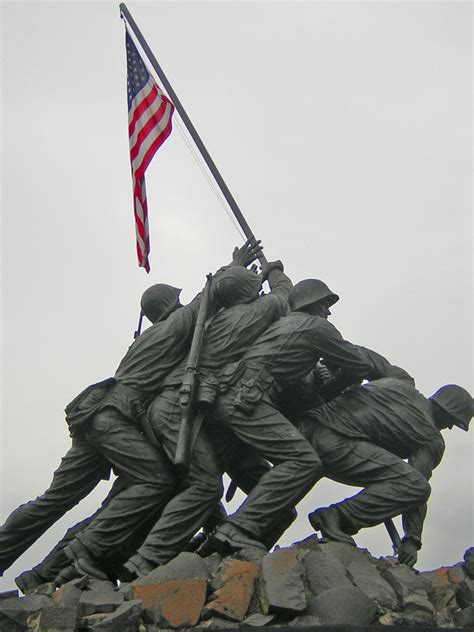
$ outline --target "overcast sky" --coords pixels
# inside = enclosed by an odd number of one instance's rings
[[[427,397],[444,383],[457,383],[472,391],[472,265],[471,4],[467,2],[131,2],[127,5],[169,78],[257,237],[263,239],[268,259],[281,258],[294,282],[310,276],[324,279],[341,297],[331,320],[348,340],[373,348],[409,371]],[[88,384],[112,375],[131,341],[142,291],[151,283],[166,282],[182,287],[185,302],[203,286],[206,273],[229,261],[232,248],[243,241],[180,134],[176,115],[173,133],[155,157],[147,173],[151,237],[150,275],[136,265],[127,128],[124,31],[116,2],[2,2],[2,358],[1,493],[0,523],[19,504],[43,492],[70,442],[64,420],[63,407]],[[432,480],[432,492],[418,567],[424,569],[457,562],[474,540],[472,437],[456,429],[446,433],[447,451]],[[45,534],[0,580],[0,590],[12,588],[14,576],[40,560],[71,524],[93,512],[107,490],[106,483]],[[354,493],[350,488],[322,481],[299,506],[300,517],[281,542],[285,545],[312,534],[306,513]],[[382,526],[360,533],[356,541],[378,555],[391,554],[391,543]]]

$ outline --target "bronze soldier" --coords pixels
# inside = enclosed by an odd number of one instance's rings
[[[264,540],[265,534],[284,509],[295,504],[307,493],[322,474],[322,463],[305,438],[277,409],[277,392],[281,387],[299,380],[311,372],[318,360],[323,357],[335,367],[342,367],[351,372],[352,380],[404,373],[401,369],[392,366],[379,354],[344,340],[336,328],[327,321],[327,313],[322,313],[314,283],[305,282],[296,286],[290,295],[290,304],[294,311],[273,324],[255,342],[235,368],[227,392],[219,397],[212,412],[211,432],[218,436],[220,427],[225,427],[275,466],[262,477],[239,509],[211,537],[211,546],[222,551],[238,549],[252,544],[264,548],[260,543]]]
[[[317,509],[308,516],[312,526],[327,538],[355,544],[352,536],[362,528],[376,525],[391,517],[402,514],[404,533],[399,558],[400,562],[414,566],[421,543],[421,536],[430,489],[429,480],[433,470],[441,461],[446,446],[440,430],[456,426],[467,431],[473,412],[473,399],[466,390],[456,385],[444,386],[428,399],[417,390],[412,380],[407,378],[381,379],[349,389],[332,401],[306,414],[299,428],[316,450],[322,462],[324,475],[341,483],[365,488],[356,495],[326,508]]]
[[[164,454],[149,443],[139,428],[139,419],[146,414],[147,407],[161,387],[164,378],[187,354],[199,306],[200,296],[183,308],[179,302],[179,289],[163,284],[159,284],[144,294],[142,307],[146,315],[147,303],[155,307],[148,315],[153,325],[134,341],[119,366],[114,377],[88,387],[66,407],[66,417],[72,437],[72,445],[55,472],[51,485],[44,494],[14,510],[0,529],[0,575],[57,520],[91,491],[101,479],[108,478],[111,466],[128,483],[100,513],[100,524],[113,546],[119,546],[129,524],[131,529],[166,502],[174,494],[176,482],[173,470]],[[261,249],[259,244],[250,239],[241,249],[234,250],[232,265],[246,265],[252,262]],[[124,530],[116,528],[120,524]]]
[[[286,312],[292,283],[284,273],[280,261],[266,264],[261,277],[244,268],[233,268],[223,272],[215,280],[214,292],[223,308],[208,321],[201,355],[199,388],[197,398],[198,404],[211,406],[228,368],[236,363],[257,337],[273,322]],[[158,565],[165,563],[182,550],[192,536],[203,524],[213,510],[222,493],[221,484],[223,469],[227,469],[244,488],[250,485],[248,472],[234,464],[238,455],[253,467],[251,476],[261,476],[269,467],[258,459],[248,458],[246,447],[232,437],[233,445],[233,459],[223,463],[214,458],[213,444],[202,429],[195,443],[190,468],[185,483],[185,489],[167,504],[158,521],[136,553],[125,565],[124,577],[130,579],[135,576],[145,574]],[[180,425],[179,386],[182,380],[183,366],[180,366],[168,376],[162,391],[150,407],[147,425],[162,444],[171,459],[175,454]],[[259,296],[262,280],[268,279],[272,290],[270,294]]]

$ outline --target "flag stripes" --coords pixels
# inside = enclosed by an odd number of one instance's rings
[[[140,267],[144,267],[148,273],[150,268],[148,257],[150,249],[147,196],[144,176],[145,172],[157,150],[170,134],[172,129],[171,122],[174,106],[158,86],[148,71],[135,46],[127,30],[126,31],[127,73],[128,107],[128,126],[132,175],[137,254]]]

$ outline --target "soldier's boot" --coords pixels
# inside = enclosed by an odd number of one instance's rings
[[[26,595],[30,593],[35,589],[42,584],[46,582],[37,572],[33,570],[29,570],[22,573],[17,577],[15,578],[15,582],[18,587],[23,594]]]
[[[320,531],[324,539],[341,542],[356,546],[356,544],[353,538],[343,530],[340,515],[336,507],[329,507],[327,508],[317,509],[308,515],[309,521],[315,531]]]
[[[54,586],[57,588],[61,587],[64,584],[76,578],[82,577],[86,574],[79,571],[76,567],[74,563],[73,563],[63,568],[58,574],[54,580]]]
[[[245,548],[254,548],[265,552],[268,550],[263,543],[249,536],[242,530],[230,522],[226,522],[216,528],[214,533],[210,535],[204,544],[198,549],[197,553],[202,557],[206,557],[216,551],[222,555],[227,555]]]
[[[64,552],[71,561],[78,572],[79,576],[84,575],[88,575],[97,579],[105,580],[109,580],[109,576],[99,568],[96,561],[88,549],[83,545],[81,541],[75,538],[64,548]]]
[[[125,582],[130,582],[137,578],[146,576],[157,567],[157,565],[143,557],[140,553],[135,553],[122,567],[119,579]]]

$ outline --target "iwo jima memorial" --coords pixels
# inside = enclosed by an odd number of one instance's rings
[[[0,631],[67,632],[77,631],[146,632],[163,629],[254,629],[327,629],[391,627],[456,628],[474,627],[474,547],[467,550],[459,564],[421,573],[415,570],[431,490],[429,479],[443,458],[445,430],[468,431],[473,412],[473,398],[461,384],[444,384],[441,364],[439,388],[427,398],[417,390],[413,376],[374,350],[347,340],[330,321],[331,308],[340,298],[321,278],[289,279],[281,261],[268,261],[186,112],[124,3],[119,5],[126,30],[130,152],[138,263],[149,272],[149,237],[145,171],[158,148],[171,133],[172,115],[179,115],[247,239],[214,273],[208,274],[202,291],[187,305],[180,304],[180,289],[162,282],[150,286],[141,296],[139,324],[133,342],[113,375],[82,390],[65,408],[72,443],[44,494],[14,509],[0,528],[0,574],[4,573],[42,534],[113,472],[115,478],[109,493],[96,513],[72,527],[40,563],[16,577],[17,590],[0,593]],[[357,547],[353,536],[362,530],[384,523],[395,554],[380,559]],[[308,516],[308,538],[282,549],[277,543],[296,517],[296,505],[306,496],[314,497],[314,508]],[[324,477],[360,489],[351,496],[324,507],[318,506],[318,482]],[[230,516],[225,509],[238,488],[246,497]],[[142,59],[137,42],[158,77],[159,86]],[[399,533],[392,518],[402,515],[403,534]],[[224,495],[223,474],[231,481]]]

